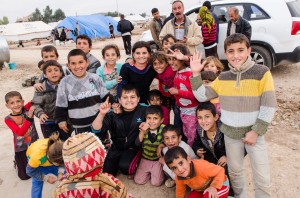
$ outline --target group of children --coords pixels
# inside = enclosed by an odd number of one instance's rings
[[[153,186],[159,186],[165,181],[166,187],[172,187],[176,184],[176,197],[185,197],[187,185],[192,189],[187,197],[227,197],[231,186],[236,196],[245,197],[243,169],[243,161],[246,149],[252,163],[257,197],[270,197],[270,178],[264,139],[264,134],[275,112],[276,102],[272,77],[268,69],[251,61],[249,40],[241,34],[233,34],[226,39],[224,47],[230,70],[220,73],[225,68],[216,57],[208,57],[203,60],[197,51],[192,57],[186,46],[176,43],[176,39],[171,35],[166,35],[162,42],[163,52],[152,53],[148,43],[141,41],[136,42],[132,49],[133,57],[124,64],[119,64],[120,52],[116,45],[108,45],[103,48],[102,55],[106,63],[102,65],[90,53],[92,45],[91,39],[81,34],[76,39],[76,49],[71,50],[68,55],[68,66],[62,66],[57,62],[58,56],[56,48],[52,46],[45,46],[42,50],[42,58],[41,67],[43,72],[31,103],[25,106],[21,95],[14,91],[5,95],[6,105],[13,112],[4,119],[14,134],[15,158],[20,179],[32,178],[32,197],[41,197],[43,180],[54,184],[58,179],[63,181],[56,190],[57,197],[65,197],[79,193],[85,188],[94,188],[98,184],[101,192],[121,193],[121,198],[130,196],[121,182],[113,177],[120,171],[138,184],[144,184],[150,181]],[[43,134],[45,139],[38,140],[32,115],[39,117]],[[103,190],[101,182],[110,180],[112,191]],[[158,90],[149,90],[154,77],[158,79]],[[65,165],[65,176],[62,180],[63,169],[56,167]],[[71,144],[80,145],[78,149],[71,150]],[[79,184],[82,180],[91,182],[86,186]],[[170,110],[174,111],[174,120],[170,120]],[[71,188],[73,182],[81,188]],[[72,130],[76,135],[71,137]]]

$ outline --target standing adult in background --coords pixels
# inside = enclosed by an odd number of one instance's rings
[[[184,6],[182,1],[178,0],[177,0],[172,3],[172,11],[175,17],[166,23],[163,27],[159,36],[160,40],[162,40],[165,35],[170,34],[174,36],[176,38],[177,42],[183,44],[187,46],[192,55],[195,51],[195,47],[200,44],[201,44],[203,40],[201,31],[198,25],[195,21],[191,21],[188,17],[184,15]]]
[[[210,56],[214,56],[218,58],[217,47],[217,30],[216,26],[217,26],[211,13],[206,6],[202,6],[199,11],[199,15],[201,19],[202,27],[201,29],[203,37],[203,43],[206,57]]]
[[[153,8],[151,11],[153,18],[152,22],[150,24],[150,29],[152,37],[154,40],[159,49],[162,49],[162,46],[160,41],[159,40],[159,35],[161,31],[162,27],[162,21],[160,17],[160,14],[157,8]]]
[[[217,39],[217,43],[218,43],[219,29],[219,20],[218,16],[214,13],[213,13],[211,9],[211,5],[210,1],[205,1],[203,4],[203,6],[206,6],[210,12],[213,17],[216,24],[216,29],[217,33],[216,35]]]
[[[130,55],[131,53],[131,32],[134,28],[133,24],[130,21],[126,20],[124,14],[121,14],[120,17],[120,21],[118,22],[117,29],[121,33],[124,45],[124,50],[125,48],[126,55]]]
[[[227,32],[227,37],[233,34],[238,33],[244,34],[249,40],[250,42],[252,31],[252,29],[250,23],[245,19],[239,15],[239,10],[235,7],[230,7],[228,13],[230,20],[228,23]]]

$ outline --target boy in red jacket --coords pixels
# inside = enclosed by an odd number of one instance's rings
[[[35,126],[33,117],[34,107],[31,107],[31,101],[24,106],[24,101],[20,93],[16,91],[12,91],[5,94],[6,107],[11,110],[11,113],[5,117],[5,122],[10,129],[12,130],[14,138],[15,161],[14,161],[18,171],[18,175],[21,180],[26,180],[30,178],[26,173],[27,160],[26,153],[28,147],[31,143],[35,142],[38,138],[37,132]]]

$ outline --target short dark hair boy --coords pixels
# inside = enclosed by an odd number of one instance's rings
[[[82,56],[86,62],[87,60],[87,59],[86,55],[83,50],[79,49],[75,49],[71,50],[68,54],[67,59],[68,57],[68,64],[70,61],[70,57],[75,56]]]
[[[84,34],[80,34],[82,35],[78,35],[76,38],[76,42],[74,43],[77,43],[78,39],[80,39],[87,40],[90,48],[91,46],[92,48],[92,42],[91,38]]]
[[[188,196],[195,197],[218,197],[223,198],[227,197],[229,189],[229,183],[223,168],[217,165],[210,163],[205,160],[191,160],[183,148],[177,146],[169,149],[165,155],[164,158],[167,165],[176,175],[176,197],[184,197],[186,193],[186,186],[189,186],[192,190]]]
[[[43,52],[53,52],[51,51],[55,52],[56,57],[60,57],[59,56],[57,49],[53,46],[52,45],[48,45],[44,46],[41,50],[41,55],[43,59]]]

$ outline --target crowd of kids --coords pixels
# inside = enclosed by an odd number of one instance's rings
[[[209,56],[202,60],[202,55],[196,51],[192,56],[185,45],[177,43],[175,37],[169,34],[162,39],[162,51],[152,53],[148,42],[139,41],[134,44],[132,50],[132,59],[123,64],[118,62],[120,58],[120,50],[115,44],[109,44],[102,49],[102,56],[105,61],[103,65],[90,53],[92,46],[92,40],[85,35],[79,35],[76,40],[76,48],[69,52],[67,65],[62,66],[58,61],[58,52],[54,46],[44,46],[41,51],[42,59],[38,65],[42,72],[39,83],[35,85],[35,92],[32,100],[26,106],[20,92],[12,91],[5,95],[6,106],[12,111],[4,120],[14,135],[15,163],[21,180],[32,178],[32,197],[42,197],[43,181],[53,184],[60,181],[54,193],[54,197],[84,197],[87,193],[95,197],[107,196],[116,197],[131,197],[123,183],[114,177],[120,172],[141,186],[149,181],[154,186],[160,186],[163,182],[168,187],[176,187],[176,197],[225,197],[229,196],[246,197],[245,184],[243,172],[243,162],[246,150],[251,161],[254,179],[256,197],[270,197],[270,177],[264,136],[276,110],[276,102],[272,77],[267,67],[255,64],[250,57],[251,50],[248,38],[241,34],[233,34],[225,40],[224,49],[229,65],[229,71],[221,72],[224,68],[216,56]],[[38,138],[33,116],[39,118],[43,136]],[[154,77],[158,80],[158,89],[149,90]],[[202,15],[208,15],[207,10],[200,11]],[[175,116],[169,116],[172,110]],[[209,32],[214,30],[204,29]]]

